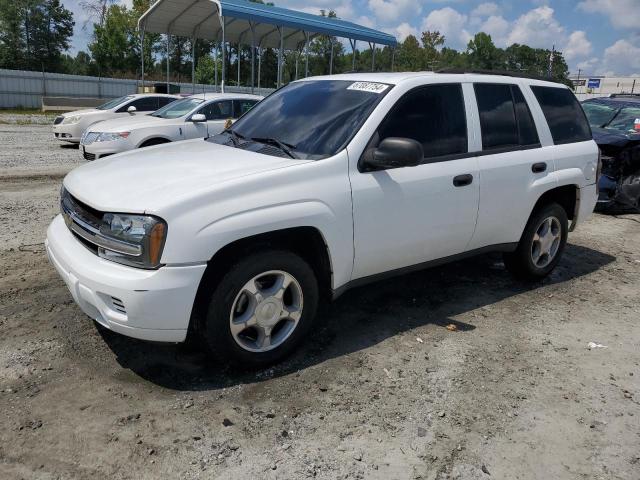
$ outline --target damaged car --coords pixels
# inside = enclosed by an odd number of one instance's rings
[[[636,210],[640,207],[640,95],[622,94],[585,100],[582,105],[592,129],[594,139],[600,148],[602,164],[602,174],[599,181],[599,197],[596,209],[602,211],[627,209]]]

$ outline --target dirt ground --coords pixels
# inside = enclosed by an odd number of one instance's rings
[[[102,331],[74,305],[64,284],[47,261],[42,244],[47,224],[56,213],[61,173],[81,163],[78,150],[57,146],[46,125],[0,125],[0,424],[0,479],[360,479],[640,479],[640,215],[597,216],[572,234],[561,264],[546,282],[531,287],[515,282],[505,271],[499,256],[484,256],[350,291],[325,311],[310,341],[294,357],[266,372],[237,374],[207,360],[205,355],[176,346],[142,343]],[[590,341],[607,347],[588,349]]]

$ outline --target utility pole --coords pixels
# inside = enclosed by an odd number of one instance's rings
[[[548,73],[548,77],[552,77],[552,71],[553,63],[555,52],[555,44],[554,46],[553,44],[552,49],[549,59]]]

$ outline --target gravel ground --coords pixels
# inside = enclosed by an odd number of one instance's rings
[[[313,337],[299,353],[274,369],[252,374],[231,373],[222,365],[211,364],[203,353],[135,341],[100,330],[73,304],[68,291],[46,259],[42,246],[46,225],[55,213],[60,179],[40,174],[53,166],[67,168],[78,163],[78,152],[58,146],[45,128],[0,126],[1,137],[31,137],[28,148],[11,148],[0,151],[0,165],[32,172],[30,177],[0,176],[0,470],[2,479],[312,478],[327,479],[640,479],[640,215],[596,216],[572,235],[562,263],[544,283],[529,287],[513,281],[496,255],[484,256],[351,291],[327,308]],[[18,150],[31,152],[16,165],[14,157]],[[607,346],[589,350],[589,341]]]

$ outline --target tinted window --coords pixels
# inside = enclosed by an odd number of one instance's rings
[[[166,105],[176,100],[176,99],[169,97],[157,97],[158,99],[158,108],[164,107]]]
[[[574,95],[570,90],[563,88],[532,86],[531,88],[537,99],[541,107],[550,129],[555,144],[560,144],[585,141],[592,138],[591,130],[581,107]]]
[[[520,89],[517,85],[512,85],[511,88],[515,105],[516,118],[518,126],[519,140],[520,145],[524,146],[539,145],[539,137],[530,110]]]
[[[257,102],[257,100],[241,99],[243,100],[234,100],[234,119],[239,117],[251,109]]]
[[[174,101],[159,109],[150,115],[168,119],[174,119],[186,115],[199,105],[204,102],[204,99],[195,97],[191,97]]]
[[[201,108],[197,113],[205,115],[208,121],[217,120],[224,120],[228,119],[232,117],[232,101],[229,100],[225,101],[221,101],[213,102]]]
[[[423,145],[425,158],[454,154],[464,153],[468,151],[466,117],[462,89],[459,84],[448,84],[422,87],[409,92],[400,99],[378,129],[379,141],[389,137],[402,137],[414,139]]]
[[[115,107],[133,98],[132,96],[124,96],[109,101],[95,108],[102,110],[107,110]]]
[[[358,130],[378,103],[392,87],[382,83],[339,80],[305,80],[291,83],[270,95],[257,104],[234,124],[233,131],[245,138],[273,138],[290,145],[295,154],[301,158],[311,158],[318,159],[334,155],[342,149]],[[225,140],[212,137],[212,141],[221,141]]]
[[[514,147],[519,145],[519,136],[514,104],[510,85],[502,84],[474,84],[479,112],[482,136],[483,150],[495,149],[507,147]]]
[[[158,109],[158,97],[152,96],[146,97],[139,98],[120,108],[117,112],[126,111],[131,106],[135,107],[137,111],[141,112],[148,111],[154,111]]]

